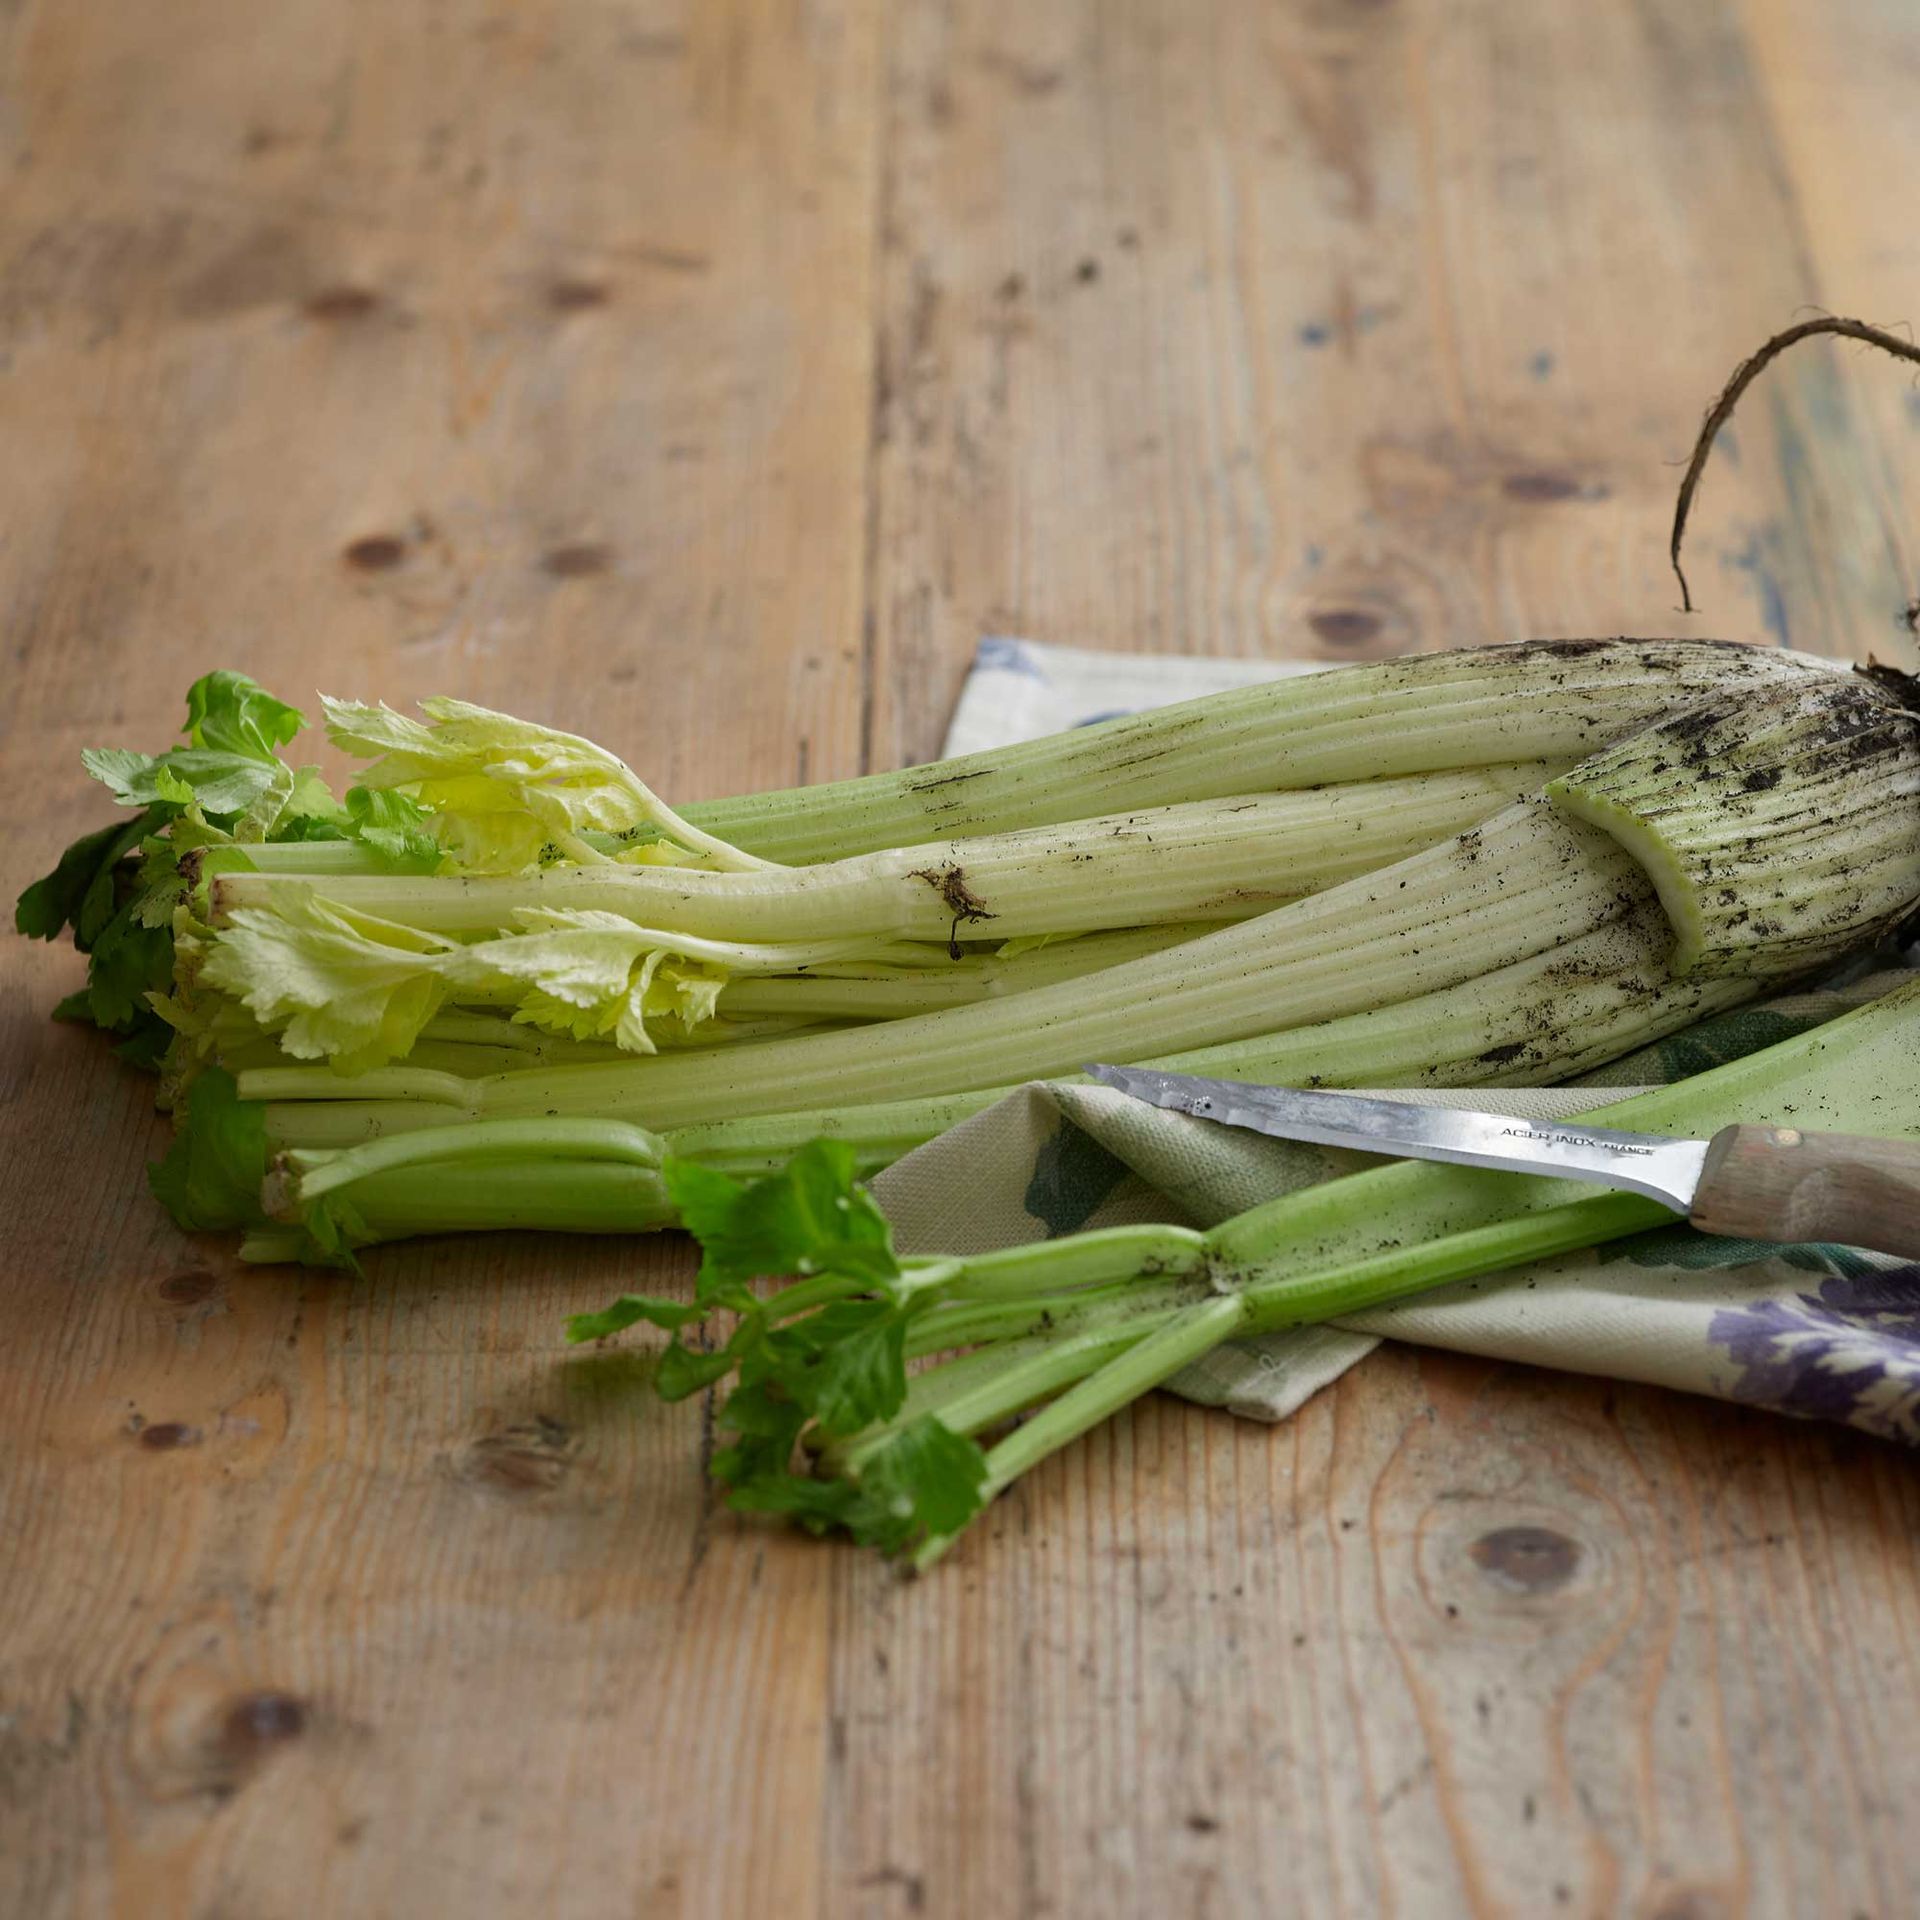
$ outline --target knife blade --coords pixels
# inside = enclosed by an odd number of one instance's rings
[[[1646,1195],[1709,1233],[1787,1244],[1820,1240],[1920,1258],[1920,1143],[1746,1125],[1727,1127],[1707,1141],[1527,1119],[1447,1106],[1423,1106],[1328,1090],[1271,1087],[1125,1066],[1092,1063],[1083,1069],[1092,1079],[1150,1105],[1269,1136],[1383,1154],[1572,1179]]]
[[[1083,1069],[1094,1079],[1152,1105],[1274,1137],[1393,1155],[1579,1179],[1642,1193],[1681,1213],[1688,1212],[1705,1160],[1707,1142],[1517,1119],[1478,1111],[1378,1100],[1340,1092],[1262,1086],[1096,1063]]]

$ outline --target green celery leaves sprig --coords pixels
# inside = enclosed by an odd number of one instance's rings
[[[88,985],[59,1004],[56,1016],[92,1024],[124,1038],[122,1053],[144,1067],[158,1067],[174,1030],[151,1005],[175,986],[174,915],[198,880],[219,869],[250,866],[247,848],[292,842],[357,841],[387,870],[430,871],[441,862],[438,846],[424,828],[425,812],[407,796],[358,788],[337,800],[314,767],[292,767],[280,755],[305,724],[303,715],[240,672],[219,669],[196,680],[188,691],[185,744],[155,755],[114,748],[88,749],[82,763],[135,818],[85,834],[71,844],[51,872],[25,889],[16,905],[16,929],[49,942],[71,928],[75,947],[89,959]]]
[[[854,1178],[854,1156],[842,1143],[820,1140],[799,1151],[779,1173],[747,1184],[692,1162],[668,1160],[664,1173],[673,1202],[704,1248],[692,1305],[647,1296],[625,1295],[601,1312],[575,1316],[567,1328],[573,1341],[601,1339],[643,1321],[673,1332],[655,1380],[662,1398],[680,1400],[731,1374],[737,1380],[718,1417],[734,1438],[714,1456],[713,1470],[738,1510],[785,1514],[814,1532],[841,1531],[891,1553],[956,1532],[978,1509],[987,1475],[980,1447],[929,1415],[907,1422],[864,1458],[858,1476],[813,1477],[793,1471],[800,1443],[832,1444],[893,1420],[908,1399],[907,1331],[936,1274],[897,1257],[884,1213]],[[734,1316],[732,1335],[718,1348],[688,1342],[689,1330],[720,1311]],[[802,1275],[797,1284],[763,1299],[750,1284],[760,1275]]]
[[[166,991],[172,979],[173,946],[169,930],[144,924],[126,878],[126,863],[171,816],[171,802],[148,805],[129,823],[111,825],[81,837],[66,849],[53,871],[24,890],[16,906],[16,929],[24,935],[51,941],[71,926],[75,947],[89,958],[88,986],[64,998],[55,1009],[55,1018],[89,1023],[127,1038],[125,1049],[141,1064],[153,1065],[171,1032],[147,1007],[147,994]]]

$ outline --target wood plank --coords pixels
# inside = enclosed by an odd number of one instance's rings
[[[873,596],[877,758],[930,754],[974,636],[988,630],[1105,646],[1344,657],[1543,633],[1710,631],[1841,654],[1889,650],[1886,520],[1899,514],[1885,411],[1853,410],[1860,376],[1821,348],[1774,371],[1711,473],[1691,549],[1704,616],[1681,617],[1665,554],[1675,483],[1698,417],[1736,361],[1827,287],[1781,131],[1735,8],[1207,5],[903,7],[894,46],[881,295]],[[1898,1456],[1654,1395],[1383,1354],[1277,1437],[1157,1403],[1091,1437],[1014,1494],[943,1576],[965,1590],[927,1613],[869,1571],[865,1587],[901,1637],[871,1663],[842,1656],[839,1709],[874,1742],[853,1754],[833,1853],[869,1863],[875,1914],[916,1886],[967,1910],[1698,1913],[1901,1910],[1920,1870],[1871,1781],[1910,1778],[1897,1730],[1914,1703],[1912,1561],[1878,1516],[1911,1494]],[[1871,181],[1904,177],[1864,116],[1847,116],[1870,151],[1847,171],[1862,235],[1899,222]],[[1817,1485],[1844,1521],[1831,1536],[1799,1504]],[[1864,1687],[1840,1645],[1888,1648]],[[1815,1774],[1841,1802],[1808,1809],[1792,1785]]]
[[[869,1569],[859,1614],[873,1643],[865,1660],[846,1655],[847,1770],[832,1853],[859,1864],[875,1890],[862,1912],[897,1912],[917,1884],[939,1911],[1402,1912],[1696,1914],[1908,1911],[1920,1886],[1920,1863],[1897,1813],[1915,1782],[1909,1742],[1917,1595],[1911,1463],[1891,1447],[1639,1389],[1388,1348],[1278,1431],[1223,1422],[1156,1399],[1102,1430],[1006,1497],[933,1596]]]
[[[1844,654],[1890,643],[1886,523],[1899,524],[1886,419],[1852,411],[1854,385],[1821,347],[1777,368],[1710,474],[1693,539],[1702,616],[1682,617],[1665,553],[1677,475],[1702,412],[1738,360],[1828,287],[1735,8],[1501,7],[1468,0],[1378,5],[1026,6],[904,7],[895,50],[882,322],[875,609],[881,667],[880,758],[930,752],[974,636],[986,629],[1105,646],[1344,657],[1546,634],[1711,632]],[[1862,233],[1903,225],[1872,187],[1885,146],[1845,170]],[[1846,115],[1869,147],[1882,115]]]
[[[1912,290],[1920,265],[1920,237],[1891,211],[1879,183],[1899,179],[1920,160],[1920,130],[1896,104],[1920,67],[1912,19],[1897,0],[1847,7],[1822,20],[1776,0],[1750,0],[1744,10],[1758,93],[1794,187],[1794,204],[1806,254],[1816,267],[1822,299],[1838,312],[1857,314],[1911,336],[1915,317]],[[1920,400],[1911,369],[1865,349],[1816,348],[1830,357],[1837,402],[1822,409],[1806,431],[1843,442],[1856,460],[1855,483],[1830,496],[1804,491],[1800,508],[1824,544],[1838,550],[1851,583],[1854,647],[1911,668],[1920,663],[1920,643],[1906,611],[1920,596]],[[1790,474],[1796,466],[1796,439],[1776,431],[1773,458]]]
[[[174,4],[10,13],[8,199],[0,220],[6,542],[0,580],[15,674],[0,733],[15,820],[4,879],[15,890],[99,809],[75,761],[84,742],[165,740],[190,675],[229,662],[302,699],[320,685],[401,702],[438,688],[593,730],[680,794],[856,770],[877,13],[866,6],[572,4],[406,7]],[[1,1904],[10,1911],[157,1914],[580,1910],[601,1898],[710,1910],[815,1877],[830,1588],[802,1546],[709,1528],[697,1422],[644,1401],[636,1361],[562,1358],[560,1316],[643,1278],[685,1274],[677,1246],[492,1242],[383,1255],[365,1283],[241,1269],[225,1245],[182,1240],[141,1191],[139,1163],[159,1142],[142,1087],[46,1011],[75,976],[72,956],[7,947],[4,1204],[16,1329],[0,1363],[8,1578],[0,1641]],[[714,1844],[720,1816],[767,1836],[745,1852]]]

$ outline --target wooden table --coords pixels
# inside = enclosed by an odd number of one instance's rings
[[[16,0],[1,8],[0,598],[10,672],[1,723],[10,890],[104,811],[76,765],[87,743],[162,744],[194,672],[231,663],[296,696],[459,694],[593,732],[681,798],[925,757],[983,631],[1113,647],[1348,658],[1539,633],[1704,631],[1912,659],[1897,610],[1920,576],[1920,397],[1890,364],[1808,346],[1753,393],[1702,496],[1693,573],[1707,616],[1681,620],[1662,556],[1678,456],[1731,363],[1810,301],[1895,321],[1920,301],[1920,22],[1905,1],[1132,0],[961,5],[925,0]],[[560,1319],[621,1285],[680,1285],[683,1246],[500,1238],[386,1251],[361,1279],[240,1267],[225,1243],[179,1236],[143,1194],[139,1165],[163,1140],[144,1084],[46,1012],[78,976],[70,953],[12,943],[0,1003],[7,1337],[0,1344],[0,1903],[8,1915],[1445,1913],[1895,1916],[1920,1909],[1920,1493],[1909,1457],[1861,1438],[1644,1390],[1386,1350],[1277,1431],[1153,1400],[1048,1464],[928,1583],[715,1510],[700,1412],[650,1403],[638,1353],[568,1354]],[[1515,1525],[1552,1536],[1506,1558],[1477,1542]]]

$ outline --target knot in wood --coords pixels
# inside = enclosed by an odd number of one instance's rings
[[[251,1764],[269,1751],[298,1737],[307,1729],[308,1707],[300,1697],[277,1689],[245,1693],[230,1703],[219,1724],[218,1743],[224,1756],[237,1764]]]
[[[406,544],[400,537],[387,534],[373,534],[353,540],[343,551],[342,558],[349,567],[364,572],[385,572],[401,566],[407,557]]]
[[[208,1301],[216,1291],[218,1284],[215,1274],[203,1268],[188,1268],[172,1274],[158,1283],[156,1291],[159,1298],[173,1305],[193,1305]]]
[[[1360,647],[1380,635],[1383,623],[1380,615],[1364,607],[1343,607],[1324,608],[1308,615],[1308,624],[1314,633],[1330,645],[1345,647]]]
[[[1587,492],[1578,478],[1568,473],[1549,470],[1535,470],[1510,473],[1502,483],[1502,491],[1509,499],[1530,504],[1545,504],[1580,498]]]
[[[1578,1542],[1552,1529],[1530,1525],[1518,1525],[1491,1530],[1473,1542],[1469,1550],[1473,1563],[1492,1584],[1513,1592],[1536,1594],[1559,1590],[1573,1578],[1583,1552]]]
[[[578,1451],[578,1442],[565,1424],[544,1414],[472,1440],[455,1461],[458,1477],[480,1488],[515,1498],[554,1491],[565,1478]]]

